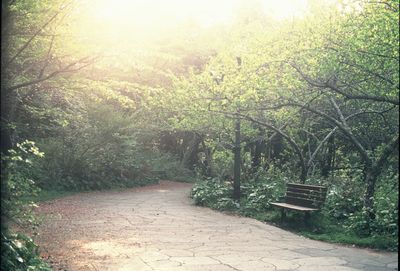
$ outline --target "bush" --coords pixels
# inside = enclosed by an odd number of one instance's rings
[[[245,200],[243,200],[243,207],[247,210],[259,211],[259,212],[267,210],[270,206],[270,202],[273,202],[278,200],[281,194],[281,190],[279,186],[276,182],[267,182],[263,181],[265,182],[261,182],[251,183],[247,184],[243,190],[245,196]]]
[[[2,184],[2,195],[1,199],[2,217],[3,218],[2,223],[8,222],[11,219],[14,223],[23,224],[34,224],[34,218],[31,212],[34,206],[33,202],[27,202],[23,199],[37,194],[39,190],[32,177],[33,165],[38,158],[43,157],[43,153],[39,151],[34,142],[30,141],[24,141],[24,142],[16,144],[16,148],[9,150],[8,155],[3,155],[2,158],[1,178]]]
[[[355,232],[358,236],[367,237],[367,236],[374,237],[387,237],[396,242],[392,244],[393,248],[398,246],[398,195],[399,197],[397,185],[391,187],[387,185],[389,182],[381,183],[381,185],[377,187],[375,194],[373,211],[374,215],[372,218],[368,217],[368,213],[363,207],[360,211],[350,214],[349,218],[345,223],[347,230]]]
[[[191,196],[194,200],[197,205],[206,206],[216,209],[221,210],[226,210],[236,208],[237,204],[231,199],[233,190],[230,184],[225,182],[220,181],[218,178],[211,178],[203,181],[199,182],[192,188],[191,192]]]
[[[41,138],[38,144],[47,156],[38,163],[35,172],[37,177],[40,181],[39,185],[44,188],[52,190],[64,190],[71,191],[94,190],[140,186],[140,185],[156,183],[161,178],[188,181],[191,177],[191,172],[181,166],[175,157],[160,152],[152,140],[155,135],[154,131],[141,131],[135,124],[135,119],[131,116],[123,116],[112,107],[105,105],[98,105],[94,108],[89,107],[91,114],[83,115],[78,119],[71,119],[68,125],[58,127],[57,136],[46,138]]]
[[[13,234],[8,231],[9,224],[12,223],[25,227],[32,227],[34,231],[38,223],[32,213],[32,209],[35,205],[31,202],[27,202],[24,198],[31,197],[39,191],[36,186],[31,173],[34,169],[33,164],[37,158],[44,156],[35,145],[35,143],[30,141],[25,141],[16,145],[18,148],[10,150],[8,154],[2,156],[2,169],[1,173],[2,189],[2,196],[1,200],[2,214],[1,227],[2,231],[1,236],[1,270],[15,270],[19,271],[32,270],[43,271],[52,270],[40,258],[38,252],[38,248],[30,237],[20,234]]]
[[[349,218],[350,215],[355,213],[361,211],[362,208],[363,192],[360,185],[356,185],[348,183],[350,181],[346,181],[338,185],[338,184],[334,186],[332,185],[328,192],[325,204],[324,205],[324,210],[327,215],[338,220],[339,221],[343,221]]]
[[[253,182],[248,181],[241,186],[242,197],[240,202],[236,202],[232,199],[233,189],[231,183],[223,181],[218,178],[210,178],[203,181],[199,182],[192,188],[191,195],[197,205],[206,206],[220,210],[230,210],[239,209],[243,211],[263,211],[269,208],[269,203],[277,200],[280,195],[282,195],[282,185],[269,179],[263,181]]]
[[[50,266],[41,259],[39,255],[38,248],[31,238],[21,234],[11,234],[7,232],[1,232],[1,270],[26,271],[51,271]]]

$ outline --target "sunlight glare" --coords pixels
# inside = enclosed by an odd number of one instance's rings
[[[174,24],[188,21],[192,21],[203,27],[207,27],[219,24],[227,24],[233,21],[235,13],[245,1],[241,0],[116,0],[112,1],[104,0],[95,0],[92,10],[93,16],[99,20],[103,21],[116,25],[132,25],[151,26],[167,24]],[[261,5],[265,13],[276,20],[290,19],[297,16],[301,16],[307,11],[307,0],[260,0]]]
[[[264,0],[261,1],[263,8],[264,12],[268,15],[277,20],[291,19],[295,17],[300,17],[304,15],[307,11],[308,7],[308,0]]]

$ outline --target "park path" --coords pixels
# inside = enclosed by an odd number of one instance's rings
[[[341,246],[310,240],[253,219],[228,215],[205,208],[194,206],[188,196],[191,185],[163,180],[160,184],[121,192],[105,192],[83,193],[40,204],[38,212],[44,215],[44,222],[39,229],[40,234],[37,240],[41,246],[43,256],[53,263],[54,270],[115,271],[144,271],[158,270],[181,271],[185,270],[202,271],[229,271],[234,270],[251,271],[286,270],[309,271],[318,270],[327,271],[332,270],[339,271],[363,270],[378,271],[397,270],[397,253],[387,253]]]

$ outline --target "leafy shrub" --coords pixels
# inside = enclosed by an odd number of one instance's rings
[[[223,150],[217,149],[213,154],[213,165],[214,171],[219,179],[223,179],[227,176],[232,176],[233,174],[233,155],[231,151],[227,150]]]
[[[210,178],[196,184],[193,188],[191,192],[191,196],[194,200],[197,205],[206,206],[217,209],[222,210],[228,209],[236,207],[236,205],[231,198],[232,196],[233,190],[230,184],[221,181],[217,178]]]
[[[2,170],[1,170],[2,192],[1,204],[2,210],[2,218],[5,219],[2,223],[12,219],[14,223],[23,224],[34,224],[34,220],[31,211],[34,206],[33,202],[26,202],[22,199],[37,194],[39,190],[32,178],[31,170],[36,159],[43,157],[43,153],[39,151],[34,142],[30,141],[24,141],[24,142],[16,144],[16,148],[9,150],[8,154],[2,156]]]
[[[7,232],[1,232],[1,270],[26,271],[51,271],[50,267],[47,263],[43,262],[39,255],[38,248],[31,238],[21,234],[11,234]]]
[[[360,182],[356,179],[352,179],[345,177],[340,178],[330,179],[331,183],[332,184],[328,185],[329,189],[324,207],[324,212],[329,216],[339,221],[343,221],[349,218],[349,216],[357,212],[361,211],[363,204],[363,185],[358,185],[354,183]]]
[[[398,196],[399,196],[397,183],[385,176],[380,180],[380,184],[377,188],[374,199],[374,217],[372,218],[368,217],[368,213],[363,207],[360,211],[352,213],[349,218],[345,223],[346,229],[353,231],[360,236],[369,236],[373,237],[386,236],[391,237],[395,242],[391,247],[397,247],[398,243]],[[397,180],[398,175],[394,175],[395,180]],[[395,185],[389,186],[387,183],[392,183]]]
[[[261,182],[251,183],[247,184],[245,189],[243,189],[245,193],[246,197],[244,201],[244,208],[250,210],[259,211],[263,211],[267,210],[270,206],[270,202],[273,202],[278,200],[281,191],[278,184],[275,182],[268,183],[270,182]]]
[[[398,177],[398,173],[390,174],[390,173],[383,177],[379,180],[379,184],[376,190],[375,195],[374,207],[375,213],[375,218],[372,222],[371,228],[374,235],[387,234],[395,237],[398,242],[398,204],[399,196]]]
[[[52,270],[40,258],[38,252],[38,248],[30,238],[21,234],[11,234],[8,230],[9,223],[17,223],[19,226],[32,227],[34,231],[38,223],[32,213],[32,209],[35,205],[31,202],[26,202],[23,198],[30,197],[39,191],[31,177],[32,177],[31,171],[35,160],[43,155],[32,141],[25,141],[16,145],[15,149],[9,150],[8,154],[2,156],[2,169],[1,174],[2,188],[1,208],[2,206],[1,261],[1,270],[21,270],[19,271],[32,270],[43,271]]]
[[[387,244],[386,248],[390,248],[397,247],[398,241],[398,185],[397,181],[398,177],[397,173],[389,173],[380,178],[375,192],[373,212],[376,217],[370,218],[367,211],[363,207],[364,185],[362,182],[362,172],[355,173],[350,178],[343,175],[337,178],[328,180],[331,182],[330,188],[324,208],[323,213],[334,219],[333,223],[337,223],[343,226],[349,235],[354,234],[359,237],[384,238],[392,241]]]
[[[82,114],[82,118],[69,120],[69,124],[58,128],[59,135],[41,139],[38,143],[46,154],[45,158],[40,161],[37,166],[36,175],[40,181],[39,186],[53,190],[87,190],[131,187],[155,183],[161,178],[165,178],[177,180],[191,180],[191,172],[183,167],[175,157],[158,151],[152,141],[155,132],[138,131],[133,117],[122,115],[111,107],[106,105],[97,105],[96,108],[89,107],[91,113],[86,115]]]
[[[284,194],[285,185],[289,180],[284,172],[278,167],[271,163],[267,172],[264,168],[259,168],[254,174],[247,176],[247,180],[244,180],[241,189],[243,196],[242,205],[246,212],[262,212],[266,210],[270,207],[270,203],[278,200],[280,196],[283,196]]]
[[[276,182],[272,182],[270,179],[257,182],[247,182],[241,186],[242,198],[240,202],[236,202],[232,199],[233,189],[231,183],[222,181],[218,178],[210,178],[198,183],[192,188],[191,195],[197,205],[206,206],[220,210],[228,210],[239,209],[249,211],[253,210],[255,211],[268,210],[270,201],[276,201],[282,192],[282,185]]]

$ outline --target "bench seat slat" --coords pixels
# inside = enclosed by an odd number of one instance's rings
[[[309,185],[301,184],[289,183],[288,182],[287,187],[292,187],[301,189],[314,190],[326,190],[326,187],[321,186]]]
[[[317,211],[320,209],[314,208],[304,207],[296,205],[294,205],[286,203],[271,203],[269,204],[279,207],[281,207],[295,210],[302,211]]]
[[[290,191],[296,192],[299,193],[306,193],[310,194],[308,193],[317,194],[326,194],[326,190],[317,190],[303,189],[296,187],[287,187],[287,190]]]
[[[312,208],[318,208],[321,203],[313,200],[304,199],[295,197],[292,197],[287,195],[286,197],[285,195],[285,203],[302,206]]]
[[[286,196],[294,197],[295,198],[299,198],[307,200],[315,201],[320,202],[324,202],[325,198],[324,196],[320,195],[313,195],[301,193],[297,193],[289,191],[287,191],[286,194]]]

